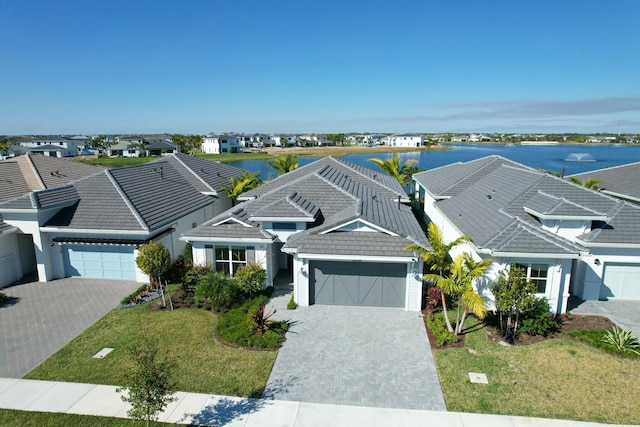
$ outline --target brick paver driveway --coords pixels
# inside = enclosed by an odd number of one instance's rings
[[[121,299],[135,290],[140,285],[132,281],[68,278],[45,283],[35,282],[11,286],[0,290],[10,298],[0,304],[0,329],[2,333],[0,341],[0,377],[20,378],[30,371],[111,310],[117,306]]]
[[[277,316],[281,319],[290,319],[293,323],[287,335],[287,340],[279,352],[265,390],[264,397],[276,399],[320,403],[445,411],[446,407],[422,318],[420,313],[404,311],[400,309],[314,305],[310,307],[300,307],[294,311],[278,308]]]

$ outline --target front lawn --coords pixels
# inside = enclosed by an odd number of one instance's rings
[[[40,427],[44,426],[51,427],[89,427],[93,426],[98,427],[140,427],[145,425],[144,421],[135,420],[129,419],[82,415],[58,413],[23,411],[4,409],[0,409],[0,426]],[[172,424],[156,422],[151,422],[151,426],[156,426],[161,427],[178,426],[178,424]]]
[[[71,342],[28,374],[25,378],[32,379],[115,385],[123,385],[123,373],[131,364],[125,347],[144,329],[159,341],[161,347],[167,349],[171,358],[175,360],[174,378],[180,391],[247,397],[261,397],[276,356],[276,352],[251,351],[228,347],[216,342],[213,333],[218,320],[214,314],[206,310],[186,309],[171,311],[149,312],[145,306],[138,306],[133,308],[113,310]],[[105,347],[115,348],[113,352],[102,359],[95,359],[91,357]]]
[[[548,339],[534,344],[517,346],[505,346],[490,340],[476,319],[470,319],[466,326],[473,331],[466,335],[464,347],[436,349],[433,352],[448,409],[452,411],[499,414],[625,424],[640,424],[640,407],[637,403],[640,396],[640,359],[623,358],[566,338]],[[487,374],[489,385],[470,383],[469,372]]]

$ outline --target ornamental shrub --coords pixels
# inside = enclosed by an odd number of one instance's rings
[[[448,344],[455,343],[459,341],[459,337],[453,333],[448,331],[445,320],[443,312],[438,312],[427,316],[427,325],[435,337],[437,346],[442,346]]]
[[[200,281],[196,287],[195,292],[195,296],[199,307],[203,303],[210,303],[212,307],[215,311],[222,311],[230,309],[239,305],[244,301],[244,297],[235,285],[231,279],[226,276],[223,272],[208,272]]]
[[[234,275],[234,281],[241,292],[242,292],[250,298],[259,292],[266,280],[267,276],[266,270],[256,263],[252,263],[242,267],[237,270]]]
[[[255,348],[272,349],[279,348],[285,340],[284,334],[288,328],[287,322],[281,321],[269,321],[269,329],[262,335],[255,332],[256,326],[254,318],[260,307],[268,302],[268,298],[264,296],[260,296],[252,300],[245,302],[242,306],[229,311],[223,314],[217,326],[216,332],[219,338],[226,342],[243,347]]]
[[[553,334],[559,330],[559,326],[558,319],[550,313],[550,307],[546,298],[535,298],[527,311],[523,314],[521,323],[520,332],[532,335],[540,335],[545,337]]]

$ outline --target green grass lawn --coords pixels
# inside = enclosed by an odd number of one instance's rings
[[[622,358],[571,340],[561,339],[551,339],[525,346],[505,347],[488,339],[483,329],[479,328],[467,335],[464,348],[436,349],[434,354],[447,406],[450,411],[499,414],[625,424],[640,424],[640,380],[640,360]],[[468,372],[486,373],[489,381],[488,385],[470,383]],[[478,322],[474,319],[470,319],[470,326]],[[470,353],[471,348],[476,354]]]
[[[213,332],[218,320],[214,314],[205,310],[183,309],[174,311],[150,312],[143,306],[126,309],[113,310],[55,354],[24,377],[32,379],[115,385],[123,385],[123,374],[132,364],[126,348],[144,329],[159,341],[161,347],[167,349],[171,358],[175,360],[173,375],[179,391],[250,397],[259,397],[263,391],[277,353],[270,351],[251,351],[224,346],[214,341]],[[105,347],[111,347],[115,350],[103,359],[93,359],[92,356]]]
[[[0,426],[43,427],[104,427],[140,427],[145,425],[144,421],[133,420],[129,419],[79,415],[58,413],[32,412],[4,409],[0,409]],[[152,426],[165,427],[178,425],[174,424],[151,422]]]

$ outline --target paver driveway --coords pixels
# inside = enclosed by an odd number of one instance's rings
[[[279,308],[276,314],[280,319],[290,319],[293,323],[287,335],[287,340],[279,352],[265,390],[264,397],[276,399],[318,403],[396,408],[435,410],[444,411],[446,407],[422,318],[419,313],[387,308],[331,306],[315,305],[310,307],[301,307],[292,311]]]
[[[2,333],[0,341],[0,377],[20,378],[62,347],[109,311],[117,306],[121,299],[135,290],[140,285],[132,281],[124,281],[93,279],[66,278],[45,283],[33,282],[11,286],[0,290],[10,298],[0,304],[0,326]]]

